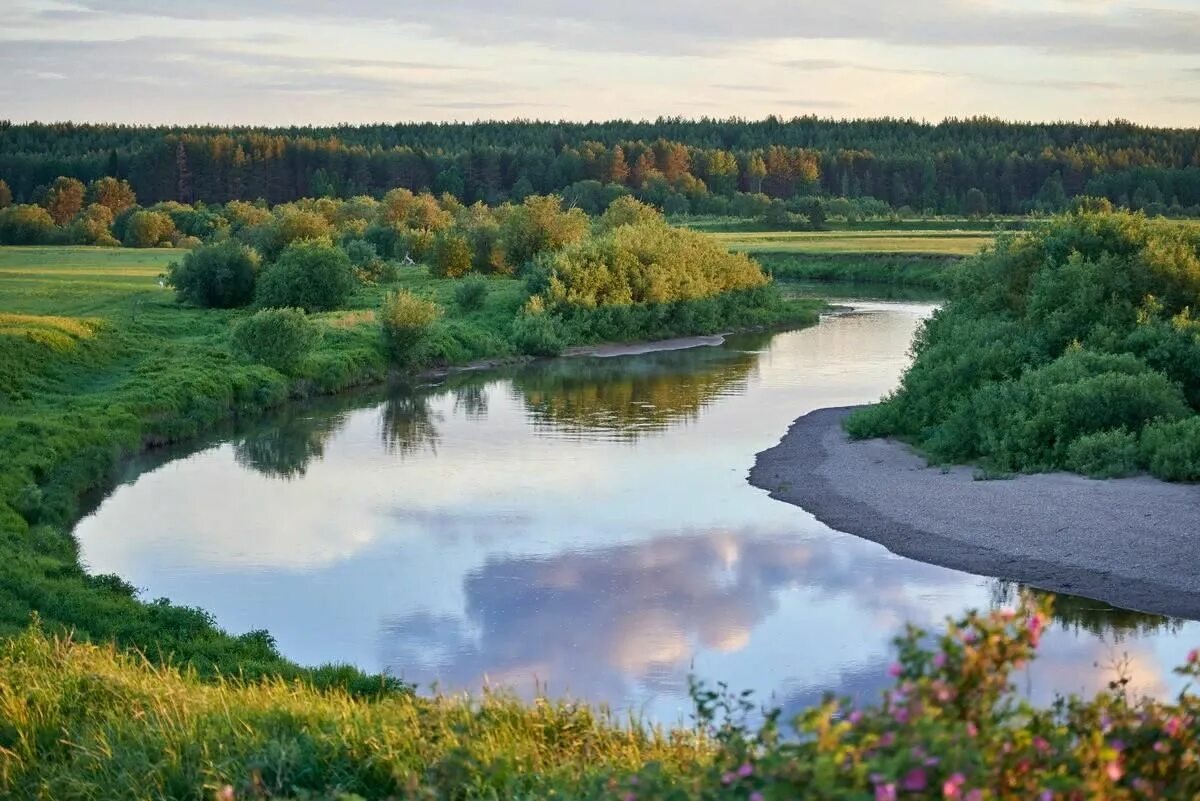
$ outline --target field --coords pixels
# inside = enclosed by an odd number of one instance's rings
[[[770,231],[712,233],[711,235],[731,250],[753,254],[795,254],[816,256],[849,254],[864,255],[904,255],[961,257],[972,255],[995,239],[991,233],[972,231],[919,230],[915,231],[855,231],[790,232]]]

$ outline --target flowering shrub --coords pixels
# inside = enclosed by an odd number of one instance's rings
[[[733,696],[725,689],[694,688],[700,719],[718,745],[712,764],[684,777],[649,767],[634,776],[609,779],[609,794],[624,801],[683,798],[776,801],[783,799],[859,799],[881,801],[928,798],[986,801],[990,799],[1167,799],[1200,797],[1200,698],[1185,692],[1173,703],[1128,699],[1119,680],[1092,699],[1064,698],[1048,709],[1036,709],[1018,696],[1009,674],[1032,659],[1048,618],[1048,603],[1026,600],[1018,612],[972,613],[950,624],[931,649],[929,635],[912,626],[898,642],[899,658],[890,670],[896,681],[877,706],[857,708],[845,700],[832,699],[800,715],[794,722],[797,738],[782,739],[777,709],[754,731],[745,724],[753,705],[746,696]],[[1197,652],[1178,673],[1193,677],[1200,675]]]

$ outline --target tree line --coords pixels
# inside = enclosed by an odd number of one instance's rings
[[[760,121],[663,118],[652,122],[615,121],[591,123],[507,122],[268,128],[232,127],[156,127],[72,124],[0,124],[0,170],[17,202],[36,202],[59,175],[89,182],[106,176],[126,180],[145,202],[217,203],[261,199],[273,204],[309,197],[380,196],[394,188],[452,194],[468,203],[519,201],[530,195],[557,193],[593,214],[603,210],[615,192],[629,191],[669,213],[736,214],[745,195],[787,200],[800,196],[872,198],[893,208],[943,214],[1052,212],[1064,209],[1075,195],[1101,196],[1120,206],[1176,215],[1200,213],[1200,130],[1141,127],[1127,122],[1025,124],[978,118],[932,124],[900,119],[836,121],[807,117],[784,120],[771,117]]]

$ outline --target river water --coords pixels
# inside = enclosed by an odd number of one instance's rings
[[[251,427],[220,432],[188,452],[163,452],[129,465],[125,481],[76,526],[84,561],[92,572],[119,574],[153,597],[206,609],[231,633],[266,628],[286,656],[302,663],[346,662],[446,691],[477,691],[486,684],[586,699],[668,724],[688,720],[687,675],[755,691],[758,699],[796,710],[831,691],[871,701],[887,683],[892,639],[908,621],[936,629],[944,616],[1011,601],[1014,588],[998,581],[902,559],[875,544],[829,529],[801,509],[772,500],[744,480],[755,453],[776,443],[794,417],[817,408],[874,401],[897,384],[914,328],[934,307],[916,302],[854,301],[854,312],[827,316],[818,326],[797,332],[732,337],[723,345],[621,357],[562,359],[509,370],[459,374],[417,388],[396,388],[294,408]],[[1166,694],[1180,687],[1171,670],[1200,639],[1200,625],[1115,610],[1085,599],[1065,598],[1037,662],[1018,676],[1023,689],[1037,700],[1102,687],[1122,669],[1136,692]]]

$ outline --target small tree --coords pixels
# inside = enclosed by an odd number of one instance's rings
[[[127,181],[118,179],[107,175],[94,181],[88,187],[88,200],[92,203],[107,207],[114,217],[127,209],[136,205],[136,196],[132,188]]]
[[[163,212],[142,210],[132,213],[125,224],[124,239],[125,244],[131,247],[144,248],[163,246],[169,246],[169,240],[175,232],[175,227],[169,215]]]
[[[441,315],[441,308],[434,302],[417,296],[408,290],[389,292],[383,303],[380,319],[385,348],[392,359],[398,362],[410,361],[416,348],[427,335],[431,327]]]
[[[235,326],[230,343],[234,352],[251,360],[265,364],[286,374],[294,373],[302,364],[319,339],[320,333],[316,325],[310,321],[302,310],[293,308],[276,308],[261,310],[242,320]]]
[[[7,208],[12,204],[13,196],[10,188],[6,181],[0,178],[0,210]]]
[[[201,307],[229,308],[247,305],[253,299],[260,260],[255,251],[233,240],[200,247],[186,254],[181,262],[171,264],[168,270],[168,283],[175,287],[179,299]]]
[[[84,204],[85,192],[84,184],[77,179],[59,176],[54,182],[43,197],[42,204],[50,214],[56,225],[65,226],[82,210]]]
[[[455,232],[443,231],[436,236],[432,247],[431,272],[439,277],[456,278],[463,276],[471,270],[472,264],[473,250],[470,243],[464,235]]]
[[[968,216],[975,217],[981,217],[987,214],[988,208],[987,199],[983,192],[977,188],[970,188],[966,194],[965,199],[965,211]]]
[[[309,312],[334,309],[344,305],[354,290],[355,280],[352,266],[345,252],[327,242],[317,241],[301,241],[288,246],[275,263],[264,270],[258,283],[257,302],[261,307],[297,307]]]

